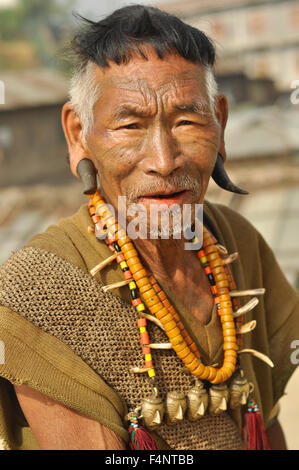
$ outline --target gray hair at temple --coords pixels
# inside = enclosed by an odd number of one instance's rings
[[[104,19],[98,22],[94,22],[77,15],[85,24],[74,38],[71,44],[71,53],[74,63],[74,69],[69,92],[69,97],[74,110],[80,119],[82,126],[82,138],[86,138],[93,124],[93,108],[100,95],[101,90],[96,79],[95,65],[104,68],[109,67],[108,60],[118,64],[125,64],[129,62],[133,55],[137,53],[147,61],[146,53],[143,46],[148,45],[152,47],[160,58],[174,50],[185,59],[204,66],[207,91],[211,111],[215,120],[215,99],[217,92],[217,86],[212,69],[215,62],[215,49],[210,39],[201,31],[183,22],[178,18],[156,8],[139,5],[134,5],[119,9]]]

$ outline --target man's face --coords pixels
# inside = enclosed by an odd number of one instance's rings
[[[154,52],[149,52],[149,61],[135,55],[127,65],[118,65],[111,63],[109,68],[104,70],[96,67],[96,74],[101,90],[100,97],[94,107],[94,124],[86,140],[87,147],[100,175],[101,193],[116,209],[119,196],[126,196],[129,203],[142,203],[148,212],[151,205],[168,204],[187,204],[202,203],[221,143],[223,132],[223,128],[214,117],[207,93],[204,70],[200,65],[194,64],[175,54],[168,55],[161,61]],[[216,110],[217,118],[220,113]]]

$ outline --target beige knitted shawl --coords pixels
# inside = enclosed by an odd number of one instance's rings
[[[143,366],[135,312],[131,304],[127,288],[121,288],[114,292],[103,292],[100,287],[123,278],[118,265],[109,266],[93,279],[88,271],[111,253],[106,246],[86,231],[90,222],[86,205],[74,216],[61,222],[58,226],[52,226],[44,233],[33,238],[26,247],[14,254],[0,270],[0,339],[5,336],[6,362],[0,369],[0,375],[10,383],[24,383],[93,418],[112,429],[127,441],[125,414],[152,393],[146,376],[130,373],[131,366]],[[285,324],[295,324],[298,314],[298,293],[289,285],[276,262],[273,254],[262,238],[245,219],[223,206],[205,203],[205,212],[216,236],[230,251],[239,251],[240,257],[232,269],[238,289],[266,287],[267,293],[253,312],[247,314],[246,320],[258,319],[257,332],[246,335],[244,347],[253,347],[271,356],[277,366],[273,370],[249,356],[241,356],[241,363],[246,375],[255,385],[255,396],[267,422],[274,407],[283,392],[284,386],[294,367],[280,355],[277,346],[282,350],[281,338],[287,346],[296,331],[291,332]],[[163,425],[154,433],[160,448],[187,449],[241,449],[243,444],[240,437],[242,411],[206,417],[195,423],[186,421],[172,426]],[[214,308],[209,324],[204,326],[197,320],[178,302],[173,293],[167,291],[168,296],[180,313],[186,326],[201,352],[204,362],[210,364],[222,361],[221,327]],[[159,389],[162,395],[174,390],[186,392],[192,387],[193,379],[172,350],[162,350],[153,353]],[[17,421],[2,417],[2,436],[9,448],[24,448],[28,445],[35,446],[29,438],[30,432],[28,428],[22,443],[16,443],[12,433]],[[167,337],[156,325],[150,324],[149,331],[152,342],[167,342]],[[17,364],[23,351],[22,365]],[[21,426],[23,434],[26,427],[24,421]],[[53,367],[45,367],[45,360]],[[16,410],[23,420],[22,411]],[[63,354],[56,353],[62,348]],[[29,356],[33,365],[29,365]]]

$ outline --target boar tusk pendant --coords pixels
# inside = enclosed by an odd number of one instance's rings
[[[239,308],[233,313],[233,317],[236,318],[246,313],[251,310],[259,303],[259,299],[256,297],[253,298],[243,306]]]

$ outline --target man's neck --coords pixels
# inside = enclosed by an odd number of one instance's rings
[[[211,317],[211,313],[213,306],[213,300],[208,281],[194,250],[185,250],[185,239],[177,240],[170,239],[165,240],[135,239],[134,244],[143,265],[156,280],[172,291],[187,309],[204,324],[208,323]]]
[[[134,244],[144,265],[154,277],[160,278],[161,282],[169,283],[174,282],[180,273],[184,274],[189,260],[195,257],[195,253],[185,250],[185,239],[169,239],[165,240],[161,239],[154,240],[150,239],[139,239],[134,240]]]

